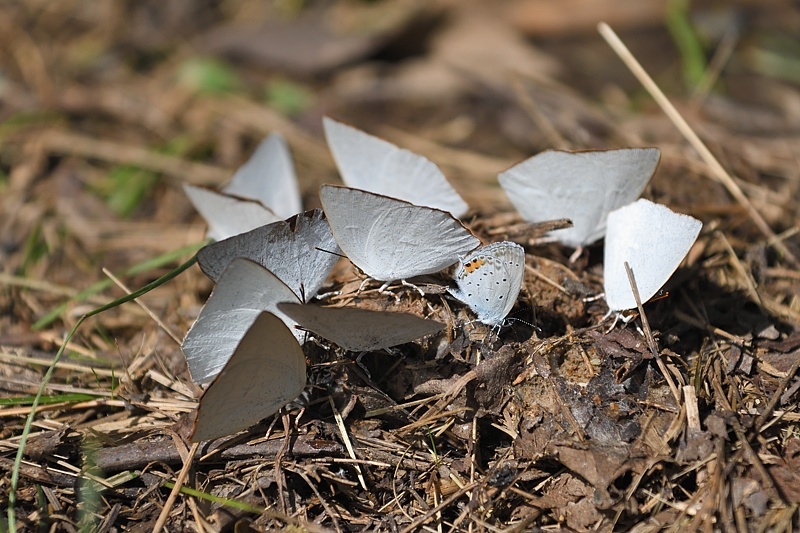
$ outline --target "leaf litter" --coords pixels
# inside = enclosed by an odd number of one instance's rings
[[[683,527],[723,530],[800,529],[800,413],[800,273],[791,256],[800,254],[796,141],[797,91],[755,61],[769,31],[791,35],[797,8],[780,2],[755,8],[760,16],[718,75],[723,84],[690,106],[663,55],[675,45],[653,16],[614,7],[614,27],[647,27],[647,34],[621,34],[734,179],[776,236],[769,239],[651,103],[585,20],[538,25],[519,1],[490,12],[469,2],[434,13],[408,1],[406,14],[346,42],[340,53],[279,72],[298,50],[264,64],[251,52],[228,64],[245,86],[227,94],[174,84],[180,64],[192,56],[178,41],[211,32],[236,55],[236,25],[248,16],[271,18],[252,2],[243,0],[225,8],[120,6],[87,11],[78,4],[6,6],[4,73],[1,169],[2,280],[0,326],[0,391],[12,402],[0,406],[0,479],[5,501],[29,404],[66,333],[82,314],[125,293],[109,283],[77,298],[75,292],[105,280],[100,268],[126,273],[125,286],[141,288],[190,256],[167,257],[171,251],[203,241],[204,227],[179,188],[183,181],[221,186],[268,132],[281,131],[292,149],[306,205],[314,208],[319,184],[338,180],[322,136],[321,116],[329,113],[432,159],[475,210],[463,220],[487,242],[510,237],[526,246],[526,279],[512,317],[522,319],[497,333],[475,322],[467,308],[437,292],[394,287],[396,298],[380,293],[342,260],[324,288],[338,305],[407,312],[449,324],[446,333],[388,350],[351,355],[322,340],[306,344],[310,386],[298,401],[243,434],[204,443],[195,450],[182,495],[169,502],[170,487],[193,450],[187,440],[200,389],[190,381],[183,354],[164,329],[131,303],[85,321],[56,367],[36,414],[19,473],[14,517],[17,529],[152,530],[164,510],[167,530],[295,527],[310,530],[451,530],[556,528],[642,531]],[[644,196],[701,219],[706,227],[662,298],[644,306],[658,346],[658,365],[636,320],[608,331],[602,298],[602,247],[590,247],[571,264],[570,251],[523,227],[495,182],[497,173],[546,148],[574,149],[658,145],[663,159]],[[213,286],[196,266],[140,299],[169,331],[186,333]],[[111,210],[97,190],[120,168],[131,165],[159,176],[125,219]],[[465,46],[474,17],[492,17],[483,34],[509,32],[495,52],[511,51],[528,62],[516,79],[479,66],[493,48]],[[260,88],[277,74],[316,91],[311,106],[291,120],[262,104]],[[382,3],[336,2],[336,9],[367,26]],[[32,325],[69,297],[69,304],[54,322]],[[447,281],[436,274],[421,280],[434,286]],[[790,59],[788,49],[776,48],[774,57]]]

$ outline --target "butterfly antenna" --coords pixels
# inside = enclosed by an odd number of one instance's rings
[[[513,316],[509,316],[504,319],[503,324],[504,326],[511,322],[520,322],[536,330],[540,330],[536,325],[523,319]],[[530,310],[534,316],[535,321],[535,308],[531,306],[527,306],[519,309],[509,315],[516,315],[525,311]]]
[[[347,257],[343,254],[336,252],[324,249],[317,246],[313,246],[315,250],[319,251],[333,255],[343,258]]]

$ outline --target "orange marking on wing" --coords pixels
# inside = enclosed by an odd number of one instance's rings
[[[479,268],[484,264],[485,264],[485,260],[477,258],[469,262],[464,265],[465,271],[468,273],[472,273]]]

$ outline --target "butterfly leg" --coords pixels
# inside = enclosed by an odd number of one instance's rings
[[[333,297],[339,296],[341,295],[341,291],[329,291],[329,292],[318,294],[314,296],[314,299],[319,300],[324,300]]]
[[[379,289],[378,291],[380,294],[392,296],[395,300],[395,302],[400,302],[400,297],[396,294],[388,290],[388,288],[394,280],[390,280],[385,282]]]
[[[614,318],[610,326],[604,333],[607,334],[611,332],[616,326],[617,322],[621,322],[626,325],[636,318],[638,315],[638,313],[634,312],[629,315],[626,315],[622,312],[609,310],[603,318],[602,318],[600,323],[602,323],[606,320],[613,315]]]
[[[420,296],[424,298],[425,294],[423,290],[419,287],[405,280],[400,280],[402,285],[409,288],[413,289],[419,292]]]
[[[583,252],[583,247],[579,245],[571,255],[569,259],[570,264],[572,264],[576,262]]]
[[[589,303],[597,301],[605,297],[605,292],[598,293],[599,294],[582,298],[582,302],[585,303]]]
[[[600,321],[600,325],[605,322],[613,316],[613,320],[611,324],[604,332],[604,334],[610,333],[615,327],[621,313],[616,313],[609,309],[607,313],[604,315]]]
[[[365,365],[362,361],[362,358],[370,352],[360,352],[356,358],[355,362],[363,372],[364,372],[368,379],[372,380],[371,374]]]
[[[356,292],[357,294],[361,292],[367,284],[372,278],[366,277],[362,282]]]

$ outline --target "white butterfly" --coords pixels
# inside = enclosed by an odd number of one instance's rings
[[[214,380],[200,398],[191,442],[199,442],[232,434],[245,429],[276,412],[283,406],[297,397],[304,389],[306,382],[306,366],[304,353],[292,333],[281,319],[268,312],[259,312],[236,344],[231,356]]]
[[[183,186],[185,192],[196,209],[206,221],[208,226],[206,237],[216,240],[221,240],[279,220],[282,219],[256,200],[238,197],[219,192],[209,188],[185,184]]]
[[[414,205],[401,200],[352,188],[324,184],[320,189],[320,198],[333,234],[339,246],[355,265],[373,279],[389,282],[437,272],[457,262],[459,257],[477,247],[481,242],[449,213],[438,209]]]
[[[303,301],[307,301],[315,295],[339,258],[339,249],[321,209],[301,213],[285,221],[275,222],[206,246],[197,253],[198,265],[213,281],[217,281],[225,268],[233,259],[241,257],[253,260],[276,275],[298,295]]]
[[[605,297],[611,311],[621,311],[637,307],[624,263],[628,263],[634,275],[641,302],[646,302],[666,283],[685,257],[698,236],[702,226],[701,222],[687,215],[675,213],[665,206],[641,199],[633,203],[611,212],[608,217],[608,227],[605,240],[604,263],[604,283]]]
[[[249,160],[237,170],[230,182],[222,190],[228,194],[257,200],[282,219],[288,218],[302,211],[300,193],[292,158],[286,143],[281,134],[273,133],[261,142]]]
[[[208,224],[207,236],[216,240],[221,240],[294,215],[302,210],[298,185],[291,158],[284,140],[279,134],[271,134],[258,147],[251,158],[236,172],[230,183],[220,191],[184,184],[184,190],[192,203]]]
[[[578,152],[546,151],[536,155],[499,174],[498,179],[510,200],[526,221],[539,222],[567,217],[573,221],[573,227],[556,231],[553,236],[560,242],[570,247],[579,248],[593,243],[605,235],[607,217],[610,212],[631,202],[638,198],[653,175],[660,159],[660,150],[656,148],[629,148],[614,150],[594,150]]]
[[[347,350],[355,352],[370,351],[406,343],[416,339],[437,333],[444,328],[444,324],[408,313],[377,311],[344,307],[327,307],[289,303],[280,303],[279,309],[298,323],[301,327],[337,344]]]
[[[456,217],[462,217],[468,210],[467,204],[453,188],[438,167],[428,159],[340,122],[324,116],[323,123],[327,141],[344,183],[351,187],[407,201],[416,205],[431,207],[447,211]]]
[[[264,311],[269,311],[282,319],[298,338],[302,339],[303,333],[294,329],[294,322],[277,308],[277,304],[283,302],[301,303],[293,290],[271,272],[260,265],[247,259],[237,258],[230,262],[219,277],[217,283],[198,317],[183,340],[182,347],[193,380],[198,383],[204,383],[214,378],[228,361],[255,319]]]

